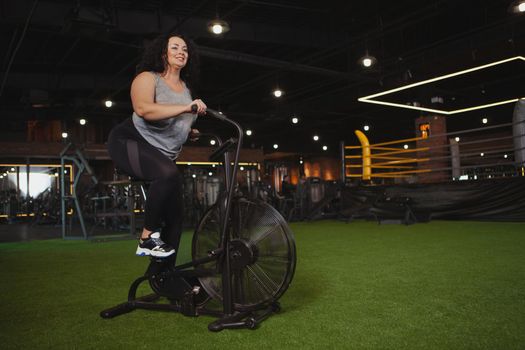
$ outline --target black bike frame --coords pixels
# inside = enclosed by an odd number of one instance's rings
[[[221,256],[222,261],[218,261],[222,268],[223,310],[226,315],[233,315],[233,304],[232,287],[229,244],[229,234],[228,229],[231,206],[235,185],[235,179],[236,179],[240,153],[242,145],[243,133],[243,129],[239,124],[220,113],[211,109],[207,109],[207,114],[221,121],[228,123],[236,128],[238,135],[233,163],[231,166],[228,152],[224,152],[224,167],[225,177],[226,199],[224,214],[221,218],[221,239],[219,247],[224,252]]]

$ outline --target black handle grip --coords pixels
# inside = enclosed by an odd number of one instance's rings
[[[191,107],[191,112],[193,113],[197,113],[198,107],[196,104],[193,104]]]
[[[228,118],[226,116],[219,112],[209,108],[207,108],[206,112],[207,114],[220,120],[227,120]]]

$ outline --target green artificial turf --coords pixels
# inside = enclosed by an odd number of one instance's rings
[[[101,310],[125,300],[129,283],[145,270],[148,259],[133,256],[136,242],[130,240],[101,243],[54,240],[0,244],[0,348],[5,349],[57,348],[62,349],[263,349],[525,349],[525,223],[437,222],[409,226],[356,222],[321,221],[291,224],[295,234],[298,257],[296,273],[291,286],[281,299],[282,312],[269,318],[256,330],[227,330],[217,333],[208,332],[207,326],[214,318],[203,316],[192,318],[173,313],[140,310],[109,320],[98,317]],[[191,233],[185,233],[179,257],[188,259]]]

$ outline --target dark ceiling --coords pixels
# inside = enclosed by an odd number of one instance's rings
[[[144,43],[160,32],[177,29],[193,38],[199,47],[201,58],[201,79],[199,89],[193,94],[203,99],[212,108],[219,109],[254,132],[247,144],[270,151],[273,143],[278,143],[281,151],[316,152],[325,144],[335,155],[340,140],[357,143],[353,131],[369,123],[371,140],[377,141],[414,136],[414,120],[421,112],[357,102],[358,97],[525,53],[525,15],[510,12],[511,1],[501,0],[474,1],[470,0],[430,1],[413,0],[375,1],[179,0],[133,0],[68,1],[62,0],[18,0],[0,2],[0,34],[3,50],[1,61],[0,119],[3,123],[33,119],[59,119],[73,122],[82,116],[102,126],[131,116],[129,86]],[[456,86],[445,84],[400,95],[405,99],[429,106],[431,96],[444,96],[444,107],[462,97],[471,101],[483,100],[497,90],[499,95],[525,96],[525,61],[486,75],[479,73]],[[490,115],[494,122],[509,122],[513,106],[509,105],[449,117],[449,131],[479,126],[481,115]],[[207,31],[206,23],[217,16],[229,22],[232,30],[218,38]],[[356,62],[367,51],[378,59],[377,65],[366,70]],[[270,93],[276,85],[285,91],[284,96],[276,100]],[[201,117],[198,128],[208,130],[214,126]],[[108,110],[101,102],[108,97],[116,104]],[[299,124],[293,126],[290,120],[293,115],[300,118]],[[311,141],[314,134],[320,135],[320,142]]]

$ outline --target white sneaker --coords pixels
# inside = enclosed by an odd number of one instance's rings
[[[149,235],[149,238],[144,240],[140,239],[135,255],[142,256],[167,257],[175,253],[175,249],[161,240],[159,232],[154,232]]]

